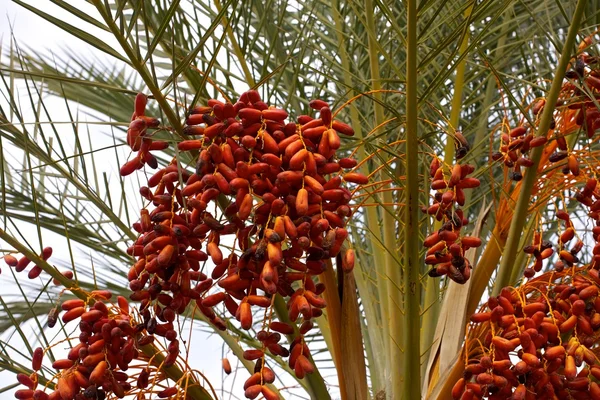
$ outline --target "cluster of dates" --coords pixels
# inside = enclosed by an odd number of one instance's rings
[[[596,131],[600,126],[600,112],[597,107],[597,99],[600,88],[600,71],[595,68],[587,68],[588,64],[597,63],[597,59],[584,53],[577,58],[572,70],[567,71],[566,77],[571,81],[564,84],[561,93],[563,99],[556,105],[562,105],[568,109],[577,111],[574,120],[575,125],[581,128],[587,135],[588,139],[592,139]],[[560,163],[564,175],[580,176],[580,162],[574,151],[570,150],[565,135],[555,135],[557,150],[549,158],[549,162]],[[538,103],[543,106],[543,100]],[[573,131],[565,134],[577,133]]]
[[[432,180],[431,189],[436,191],[433,200],[433,204],[422,210],[443,223],[440,229],[430,234],[424,241],[424,245],[427,249],[425,263],[434,267],[429,271],[429,277],[438,277],[446,275],[455,282],[462,284],[469,279],[472,268],[468,260],[464,256],[466,251],[470,248],[480,246],[482,242],[480,238],[469,236],[461,236],[461,228],[469,223],[460,206],[465,205],[465,189],[471,189],[480,186],[480,181],[476,178],[468,177],[474,170],[473,165],[456,163],[449,169],[449,176],[445,175],[445,168],[436,156],[430,166],[430,176]]]
[[[18,376],[25,388],[17,391],[17,399],[81,400],[114,397],[122,398],[139,390],[145,394],[150,377],[150,366],[132,377],[126,372],[134,359],[144,359],[139,348],[152,343],[157,335],[169,342],[162,366],[174,365],[179,355],[179,340],[174,325],[179,314],[183,314],[191,303],[218,329],[225,330],[227,325],[215,308],[220,305],[247,330],[253,327],[253,307],[265,309],[263,327],[255,334],[262,347],[244,351],[244,359],[256,361],[254,374],[245,382],[245,396],[254,398],[261,394],[268,400],[278,399],[278,395],[269,387],[276,377],[265,361],[266,353],[287,358],[298,379],[315,370],[305,336],[313,327],[312,319],[321,315],[326,304],[321,295],[326,287],[314,279],[324,271],[331,259],[337,258],[343,271],[350,272],[354,265],[354,251],[342,247],[347,237],[346,220],[350,215],[352,194],[346,184],[361,185],[368,183],[367,177],[353,170],[358,165],[355,159],[337,157],[341,135],[354,135],[351,127],[334,119],[328,103],[314,99],[309,105],[320,113],[317,118],[302,114],[296,123],[286,123],[287,111],[267,106],[256,91],[248,91],[234,104],[210,100],[207,106],[192,109],[184,127],[185,140],[178,141],[179,156],[161,169],[150,151],[166,149],[169,143],[152,138],[160,121],[145,115],[146,97],[138,94],[126,139],[135,156],[121,167],[121,175],[126,176],[146,166],[157,170],[140,189],[140,194],[149,204],[140,211],[140,219],[133,226],[140,236],[126,251],[135,259],[128,273],[131,300],[139,302],[139,322],[132,317],[126,298],[119,297],[116,306],[105,303],[110,293],[92,293],[93,307],[82,300],[67,300],[49,313],[48,324],[53,328],[61,311],[64,324],[79,319],[79,343],[70,349],[67,358],[52,363],[57,372],[54,392],[38,388],[38,373]],[[274,314],[274,300],[277,293],[287,301],[288,314],[282,322]],[[6,255],[6,262],[22,271],[30,261]],[[41,369],[43,351],[40,347],[33,355],[33,371]],[[178,388],[169,387],[155,394],[159,399],[177,395]],[[187,157],[196,167],[191,171],[179,163]],[[282,335],[288,336],[289,346],[281,345]],[[42,258],[47,259],[52,252],[44,250]],[[40,267],[31,272],[39,275]]]
[[[62,316],[62,320],[65,324],[78,320],[79,335],[77,344],[73,345],[67,353],[67,358],[55,360],[52,364],[52,368],[58,371],[55,376],[55,389],[47,391],[46,387],[38,388],[38,372],[42,366],[44,351],[41,347],[34,350],[32,361],[33,375],[19,374],[16,379],[27,388],[17,390],[14,395],[17,399],[50,400],[79,400],[96,399],[101,400],[111,396],[123,398],[132,392],[132,384],[143,390],[148,386],[150,377],[149,369],[145,369],[137,375],[137,382],[132,382],[130,376],[127,372],[132,361],[140,358],[140,347],[150,342],[153,337],[140,335],[144,329],[143,324],[138,324],[130,314],[130,308],[127,300],[119,295],[116,306],[105,302],[111,295],[107,291],[94,291],[89,298],[96,298],[92,307],[83,300],[75,299],[63,301],[60,308],[65,312]],[[157,398],[166,398],[178,392],[174,387],[156,391]],[[52,312],[49,318],[49,325],[54,326],[58,312]]]
[[[574,245],[568,250],[565,245],[572,240],[575,236],[574,228],[569,216],[565,211],[559,210],[556,215],[558,219],[564,221],[566,228],[559,236],[559,247],[558,258],[553,264],[553,269],[557,272],[562,272],[565,267],[572,267],[580,262],[578,254],[583,248],[584,244],[582,240],[578,239]],[[533,259],[533,265],[529,267],[525,268],[523,275],[527,278],[532,278],[538,272],[540,272],[543,266],[543,261],[549,259],[555,254],[552,243],[547,240],[542,240],[540,234],[536,232],[532,244],[524,247],[523,251]]]
[[[501,151],[493,155],[494,160],[503,159],[506,166],[512,167],[514,163],[526,167],[531,165],[531,160],[523,158],[523,154],[510,151],[518,150],[522,152],[536,146],[544,145],[551,140],[555,143],[555,150],[547,157],[551,167],[560,167],[563,174],[585,179],[585,185],[582,190],[575,194],[574,198],[589,209],[589,215],[595,223],[593,230],[595,243],[600,232],[600,195],[596,190],[597,180],[583,173],[577,156],[573,150],[569,150],[567,136],[577,134],[578,130],[573,128],[581,127],[591,139],[600,125],[600,114],[596,105],[597,92],[600,88],[600,71],[585,67],[596,60],[583,52],[576,60],[571,70],[567,71],[566,77],[569,81],[564,83],[561,90],[561,98],[556,105],[565,112],[557,114],[563,119],[562,126],[569,126],[571,121],[575,124],[570,128],[566,128],[562,132],[552,131],[556,125],[553,119],[548,137],[541,135],[534,138],[525,126],[519,126],[511,130],[509,134],[503,134]],[[553,270],[560,272],[566,267],[572,267],[580,262],[578,255],[584,245],[583,241],[577,236],[575,227],[568,213],[563,210],[557,210],[556,217],[562,229],[558,238],[558,258],[553,265]],[[543,268],[543,260],[550,259],[555,253],[551,242],[542,239],[540,234],[536,233],[532,244],[525,247],[524,251],[533,259],[533,264],[524,270],[524,277],[531,278]],[[540,99],[532,108],[533,115],[538,116],[545,106],[545,99]],[[597,265],[596,254],[600,255],[600,245],[596,244],[593,253],[595,262]],[[568,250],[567,245],[575,238],[575,244]],[[571,142],[571,148],[577,145]]]
[[[533,265],[524,269],[523,275],[527,278],[531,278],[538,272],[540,272],[543,266],[543,261],[550,258],[555,253],[551,241],[543,240],[539,232],[535,232],[532,244],[525,246],[523,250],[526,254],[528,254],[533,261]]]
[[[483,309],[471,317],[473,324],[470,331],[480,338],[473,341],[473,334],[467,348],[468,360],[463,377],[455,385],[452,392],[453,399],[510,399],[514,400],[547,398],[600,400],[600,363],[596,355],[596,339],[600,333],[600,301],[599,294],[600,280],[598,269],[570,268],[560,273],[547,273],[533,279],[516,289],[504,288],[499,296],[490,298]]]
[[[580,85],[570,85],[570,91],[568,95],[575,99],[568,104],[568,109],[578,110],[575,123],[585,131],[589,139],[593,138],[600,125],[600,111],[597,106],[597,100],[600,89],[600,72],[597,68],[598,59],[584,53],[578,58],[573,70],[568,72],[568,78],[579,81]],[[600,192],[597,188],[598,181],[595,171],[591,170],[583,188],[574,196],[576,200],[587,208],[589,218],[593,221],[592,234],[594,242],[590,267],[596,269],[600,268]],[[574,156],[570,154],[567,160],[567,165],[563,167],[563,171],[572,166]],[[592,40],[588,37],[584,45],[589,45]]]
[[[578,86],[568,82],[563,85],[561,92],[562,99],[558,101],[557,106],[565,105],[569,110],[579,110],[574,120],[575,124],[582,127],[587,134],[588,138],[592,138],[596,129],[600,127],[600,113],[596,106],[596,99],[590,98],[589,91],[582,90],[581,86],[585,86],[592,91],[600,89],[599,71],[593,70],[586,72],[585,66],[592,58],[584,54],[577,58],[574,67],[566,73],[566,78],[579,81]],[[523,177],[521,167],[527,168],[534,164],[528,156],[530,149],[545,145],[550,139],[544,135],[534,136],[534,132],[525,125],[520,125],[505,133],[501,133],[500,150],[492,155],[493,161],[502,161],[506,167],[511,168],[509,176],[513,181],[520,181]],[[553,132],[550,138],[556,142],[557,150],[549,156],[549,162],[554,163],[561,163],[563,174],[567,175],[580,176],[580,167],[578,158],[569,148],[565,135],[573,133],[569,131],[561,133]],[[538,118],[545,105],[545,100],[541,99],[532,106],[533,115]],[[557,122],[553,119],[550,125],[550,131],[554,130]]]
[[[564,84],[561,93],[562,99],[557,104],[574,115],[573,122],[584,130],[590,140],[594,135],[596,130],[600,125],[600,113],[595,104],[595,94],[600,88],[599,72],[595,69],[588,70],[585,66],[595,59],[583,53],[577,59],[572,69],[568,71],[566,76],[569,80],[578,82],[577,86],[570,82]],[[577,130],[571,129],[559,135],[555,132],[552,136],[556,143],[556,149],[548,158],[549,163],[562,167],[562,174],[585,178],[585,186],[574,196],[577,201],[589,208],[589,215],[595,224],[593,232],[596,245],[593,251],[594,261],[597,265],[596,255],[600,255],[600,245],[598,245],[598,235],[600,231],[600,193],[596,192],[597,180],[583,173],[576,153],[570,150],[565,135],[576,134]],[[558,259],[553,266],[554,271],[560,272],[566,267],[572,267],[580,262],[578,255],[584,245],[583,241],[577,237],[575,227],[568,213],[563,210],[557,210],[556,217],[562,227],[558,242]],[[533,266],[525,269],[524,274],[529,279],[542,269],[542,260],[547,259],[553,255],[554,251],[550,242],[542,240],[537,233],[533,244],[525,247],[524,251],[535,257]],[[545,105],[545,100],[539,100],[533,108],[533,112],[537,115]],[[575,243],[569,250],[565,247],[575,238]]]
[[[600,126],[600,112],[597,107],[596,99],[597,93],[594,92],[600,91],[600,71],[595,68],[586,68],[589,64],[597,63],[597,59],[584,53],[578,57],[573,69],[567,72],[566,77],[578,84],[567,84],[568,96],[574,100],[569,102],[568,107],[570,109],[579,111],[575,120],[576,124],[582,128],[590,139],[594,136],[595,132]]]
[[[309,104],[319,112],[319,118],[301,115],[296,123],[286,123],[287,111],[267,106],[256,91],[248,91],[234,104],[210,100],[208,105],[192,109],[184,130],[187,137],[177,144],[180,156],[150,177],[139,193],[154,206],[141,210],[140,219],[134,226],[141,236],[127,251],[137,260],[128,274],[133,300],[140,301],[142,313],[152,313],[145,327],[152,335],[160,330],[168,340],[175,340],[164,326],[172,323],[175,315],[183,313],[191,301],[217,327],[224,330],[228,327],[213,308],[221,304],[246,330],[253,327],[253,307],[264,308],[269,322],[257,335],[263,349],[246,350],[245,359],[256,361],[256,373],[246,381],[246,397],[253,398],[261,394],[269,399],[277,397],[266,384],[273,382],[274,376],[265,364],[265,352],[289,358],[290,366],[299,378],[314,370],[304,336],[312,327],[311,319],[321,315],[325,302],[320,295],[325,287],[312,279],[325,270],[327,260],[340,256],[344,270],[352,270],[355,256],[351,250],[340,252],[348,234],[344,222],[351,212],[349,205],[353,195],[343,183],[366,184],[368,177],[356,172],[342,172],[358,165],[354,159],[335,157],[340,145],[340,134],[353,135],[352,127],[334,119],[327,103],[316,99]],[[287,300],[289,324],[273,319],[273,300],[277,293]],[[178,163],[185,156],[192,160],[195,170],[188,171]],[[282,334],[291,336],[289,349],[281,345]],[[205,261],[214,264],[209,274]],[[302,316],[301,328],[293,327]],[[156,317],[165,324],[156,324]]]
[[[127,133],[127,142],[133,152],[137,152],[135,156],[121,167],[120,173],[123,177],[131,174],[137,170],[141,169],[146,165],[153,169],[158,168],[158,161],[151,151],[159,151],[168,148],[168,142],[155,140],[148,134],[150,129],[158,128],[160,124],[160,120],[145,115],[145,110],[147,102],[147,97],[142,94],[137,94],[135,101],[134,111]]]
[[[489,298],[483,309],[472,316],[466,349],[468,358],[463,378],[456,382],[451,395],[456,399],[534,399],[545,398],[600,399],[600,364],[597,354],[597,340],[600,335],[600,300],[598,296],[600,285],[600,198],[594,171],[581,166],[575,150],[577,143],[569,143],[566,137],[577,133],[580,126],[591,139],[600,124],[600,115],[594,101],[600,86],[597,70],[585,70],[591,58],[584,54],[577,58],[574,68],[567,73],[567,78],[579,83],[564,83],[557,106],[563,110],[554,116],[560,118],[562,131],[553,131],[556,124],[552,123],[548,134],[532,138],[526,127],[520,126],[502,135],[500,152],[494,154],[493,160],[502,160],[508,168],[532,165],[522,150],[547,144],[553,149],[544,154],[549,164],[549,170],[560,169],[569,181],[584,184],[583,188],[572,197],[588,209],[588,215],[594,223],[592,229],[594,244],[589,265],[581,266],[584,240],[577,235],[576,225],[567,211],[559,209],[555,212],[559,229],[555,248],[551,241],[542,239],[541,233],[535,233],[532,243],[522,249],[534,263],[524,270],[524,276],[529,279],[516,288],[504,288],[499,296]],[[543,269],[543,260],[553,260],[551,271],[534,278]],[[533,107],[533,115],[538,115],[546,104],[541,99]],[[512,170],[511,179],[521,180],[520,171]]]
[[[529,151],[533,148],[544,145],[548,141],[546,137],[542,136],[534,137],[534,134],[524,125],[520,125],[501,135],[501,143],[499,151],[491,155],[493,161],[502,161],[505,166],[511,169],[509,176],[513,181],[521,181],[523,177],[520,167],[527,168],[533,165],[533,161],[529,157]],[[543,102],[535,106],[533,112],[537,115],[543,106]],[[561,137],[561,142],[564,142],[564,138]]]

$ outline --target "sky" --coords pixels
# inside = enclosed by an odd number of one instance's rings
[[[64,55],[63,49],[68,48],[82,55],[93,57],[106,58],[101,52],[90,49],[87,44],[65,33],[60,29],[9,0],[0,0],[0,37],[2,52],[2,57],[6,57],[6,51],[13,35],[19,46],[54,52],[57,56]],[[224,348],[220,339],[215,335],[210,335],[196,329],[193,333],[193,341],[198,343],[192,355],[193,366],[201,371],[218,390],[219,398],[244,398],[241,386],[248,375],[246,371],[242,369],[226,379],[222,385],[223,374],[221,368],[221,360]],[[63,100],[46,96],[45,100],[53,120],[57,121],[68,120],[69,116]],[[115,166],[114,149],[107,153],[98,153],[103,162],[98,165],[99,170],[114,177],[118,170]],[[72,21],[72,16],[46,1],[32,0],[24,0],[30,5],[43,8],[59,18]],[[8,273],[6,265],[1,265],[3,273],[0,277],[0,282],[3,286],[2,295],[7,297],[18,292],[18,288]],[[44,245],[50,245],[56,249],[64,248],[65,243],[62,237],[44,232]],[[28,98],[22,86],[17,85],[16,96],[21,99],[25,115],[33,116],[33,110],[24,100]],[[23,342],[18,335],[4,333],[1,337],[15,347],[26,352]],[[22,224],[18,227],[25,237],[37,241],[37,232],[34,227]],[[14,383],[15,379],[11,372],[0,372],[0,388]],[[22,325],[23,331],[30,340],[34,340],[37,327],[30,323]],[[75,264],[87,265],[88,261],[82,251],[75,251]],[[54,262],[69,263],[68,255],[55,250]],[[67,138],[67,145],[73,146],[72,132],[66,127],[58,133]],[[112,144],[109,136],[102,132],[95,138],[106,141],[107,147]],[[0,394],[1,399],[15,391],[16,388]],[[56,352],[64,354],[67,349],[56,346]],[[236,366],[234,357],[229,356],[232,366]],[[88,118],[81,109],[81,120]],[[238,395],[230,397],[229,390]],[[101,144],[95,142],[94,147],[100,148]],[[6,248],[4,244],[0,242],[0,248]],[[91,126],[92,130],[101,128]],[[123,151],[122,156],[128,155]],[[116,47],[116,43],[109,43]],[[0,58],[1,62],[6,58]],[[219,390],[223,387],[224,391]]]

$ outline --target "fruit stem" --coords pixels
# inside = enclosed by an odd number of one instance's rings
[[[337,269],[343,291],[340,320],[341,332],[342,366],[346,380],[348,399],[369,399],[367,382],[366,367],[363,346],[363,338],[360,321],[361,317],[359,308],[357,290],[353,271],[343,271],[341,265],[340,258],[338,258]],[[347,249],[342,249],[343,255]]]
[[[498,294],[502,288],[510,284],[511,271],[514,265],[523,228],[527,219],[527,214],[532,193],[544,147],[540,146],[533,149],[531,158],[533,165],[528,168],[524,178],[511,222],[506,245],[503,252],[498,274],[493,291],[494,295]],[[550,90],[546,98],[546,106],[543,110],[539,125],[535,136],[546,136],[553,118],[554,106],[558,98],[566,71],[571,58],[571,51],[574,46],[579,27],[587,2],[583,0],[578,1],[568,32]]]
[[[393,323],[391,332],[392,338],[398,338],[404,336],[404,371],[399,364],[402,360],[393,360],[392,369],[392,394],[401,394],[403,399],[421,399],[420,360],[420,303],[421,297],[420,270],[420,261],[419,196],[419,141],[417,128],[418,114],[417,88],[418,83],[417,70],[417,0],[407,0],[407,10],[406,109],[406,157],[405,161],[406,177],[406,201],[407,208],[404,213],[404,258],[404,323]],[[398,332],[403,327],[406,332]],[[404,385],[401,384],[404,377]]]
[[[341,304],[337,278],[331,260],[325,260],[326,267],[324,272],[318,276],[319,281],[325,285],[325,291],[321,294],[327,305],[324,312],[331,343],[327,343],[336,369],[340,390],[340,399],[344,400],[348,398],[346,391],[346,378],[344,374],[341,341]]]

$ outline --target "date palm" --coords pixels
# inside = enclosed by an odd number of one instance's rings
[[[316,372],[299,380],[281,357],[272,357],[282,381],[275,382],[280,397],[363,399],[447,398],[465,363],[461,358],[468,319],[482,302],[505,286],[518,284],[527,261],[519,249],[532,241],[535,224],[543,222],[548,238],[560,229],[553,221],[554,209],[532,195],[536,173],[527,174],[520,185],[507,184],[503,168],[494,167],[490,156],[499,146],[501,132],[521,124],[535,98],[557,99],[561,83],[578,43],[596,30],[600,18],[598,1],[505,0],[307,1],[174,0],[88,1],[75,4],[59,0],[48,1],[68,14],[64,19],[26,1],[12,1],[95,48],[99,59],[87,59],[67,49],[62,57],[49,56],[46,47],[22,48],[17,37],[5,42],[1,61],[0,142],[0,183],[2,190],[2,248],[36,256],[49,231],[64,238],[67,245],[56,252],[52,262],[74,271],[77,285],[87,290],[105,289],[128,297],[125,276],[132,262],[125,250],[138,236],[131,227],[141,206],[132,179],[118,177],[136,93],[149,95],[148,112],[172,127],[160,137],[173,143],[181,137],[188,110],[213,98],[236,99],[249,88],[258,90],[266,102],[288,110],[293,117],[311,113],[309,101],[320,97],[339,110],[339,117],[353,126],[356,135],[343,139],[341,152],[355,155],[372,182],[354,201],[359,204],[349,226],[351,247],[356,251],[356,266],[351,279],[325,274],[327,308],[308,344],[315,355]],[[474,274],[465,285],[428,276],[422,241],[441,225],[420,211],[430,204],[429,167],[433,154],[452,164],[461,139],[471,148],[460,162],[472,164],[481,185],[466,196],[464,211],[471,222],[462,231],[484,240],[481,249],[467,252]],[[28,360],[37,341],[47,346],[52,340],[46,317],[59,302],[60,287],[14,275],[18,295],[2,297],[1,329],[22,338],[23,346],[14,346],[7,335],[1,343],[0,366],[13,373],[31,373]],[[232,357],[239,359],[240,376],[248,377],[254,367],[243,358],[243,349],[260,347],[255,337],[234,324],[222,332],[200,317],[186,328],[216,333]],[[58,122],[46,106],[59,99],[65,102],[71,120]],[[187,393],[194,400],[216,396],[207,384]],[[551,110],[542,116],[537,129],[546,132],[551,122]],[[52,265],[40,263],[46,272],[68,284]],[[165,164],[176,154],[172,145],[158,161]],[[118,163],[100,174],[106,158]],[[166,373],[176,381],[183,372],[173,369]],[[77,290],[66,290],[62,299],[78,296]],[[25,326],[35,326],[36,336],[26,331]],[[534,209],[538,219],[524,218]],[[15,390],[10,383],[3,390]]]

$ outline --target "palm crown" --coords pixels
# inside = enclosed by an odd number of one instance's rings
[[[310,100],[322,99],[339,120],[353,126],[353,136],[342,135],[337,157],[358,159],[356,171],[369,177],[369,183],[347,179],[353,192],[346,248],[352,248],[356,257],[353,273],[343,274],[341,261],[314,281],[324,283],[327,306],[315,322],[319,326],[304,337],[314,357],[314,372],[301,379],[281,354],[266,357],[281,378],[270,387],[276,395],[318,398],[446,398],[461,375],[471,344],[488,331],[472,329],[465,340],[465,325],[478,306],[506,286],[518,286],[531,258],[521,250],[542,232],[545,239],[558,241],[565,228],[554,217],[559,207],[569,212],[572,225],[583,233],[589,222],[578,201],[562,200],[560,193],[577,190],[585,180],[556,175],[547,154],[533,148],[533,168],[523,169],[521,177],[494,155],[505,144],[502,134],[526,125],[538,134],[558,127],[566,135],[580,130],[574,114],[552,119],[552,109],[531,112],[539,98],[567,101],[573,92],[562,84],[566,70],[576,70],[574,59],[585,50],[593,58],[597,49],[593,39],[598,19],[598,2],[508,1],[337,1],[272,2],[250,1],[89,1],[77,6],[61,1],[51,2],[69,14],[63,20],[44,8],[12,0],[96,49],[97,58],[91,60],[66,49],[60,56],[50,55],[43,46],[24,49],[14,37],[3,47],[0,122],[0,171],[3,213],[2,247],[27,256],[69,290],[48,283],[47,274],[31,282],[13,274],[18,295],[2,297],[1,329],[19,335],[25,344],[18,349],[3,338],[0,366],[14,373],[32,373],[28,359],[39,341],[45,348],[53,341],[44,328],[63,299],[88,298],[95,289],[130,297],[125,275],[133,263],[127,248],[139,238],[134,227],[144,200],[135,192],[153,172],[122,178],[116,172],[131,156],[128,137],[136,93],[142,92],[149,98],[143,112],[162,121],[153,138],[170,146],[155,154],[157,165],[166,166],[175,158],[192,170],[202,148],[181,148],[181,140],[189,140],[190,112],[214,99],[234,103],[250,89],[268,104],[288,112],[290,121],[301,121],[302,115],[317,115]],[[431,272],[423,242],[444,223],[425,211],[437,200],[429,188],[437,176],[429,171],[434,159],[449,177],[453,164],[473,165],[467,174],[479,183],[465,186],[462,213],[470,223],[462,227],[464,258],[474,267],[470,281],[440,270]],[[193,328],[216,333],[248,377],[256,370],[245,351],[262,348],[256,333],[261,323],[248,330],[219,308],[228,330],[219,330],[206,314],[182,314],[182,336]],[[570,151],[577,152],[586,178],[594,175],[596,140],[580,143],[568,138]],[[48,231],[63,237],[64,248],[54,249],[53,266],[36,256],[45,245]],[[56,121],[46,105],[63,98],[70,120]],[[187,395],[195,399],[217,396],[210,388],[191,385]],[[276,315],[286,323],[286,303],[275,295],[272,306]],[[566,79],[585,94],[599,89],[583,85],[572,72]],[[177,380],[186,372],[174,365],[164,371],[170,379]],[[50,370],[44,370],[39,383],[53,385]],[[24,330],[27,323],[40,332],[34,338]],[[263,321],[263,311],[254,309],[254,321]],[[153,350],[146,346],[142,352],[152,358]],[[72,271],[73,277],[61,275],[63,269]],[[105,158],[117,164],[106,169]],[[60,327],[67,338],[69,325]],[[194,327],[185,317],[195,316]],[[27,235],[22,227],[33,227]]]

